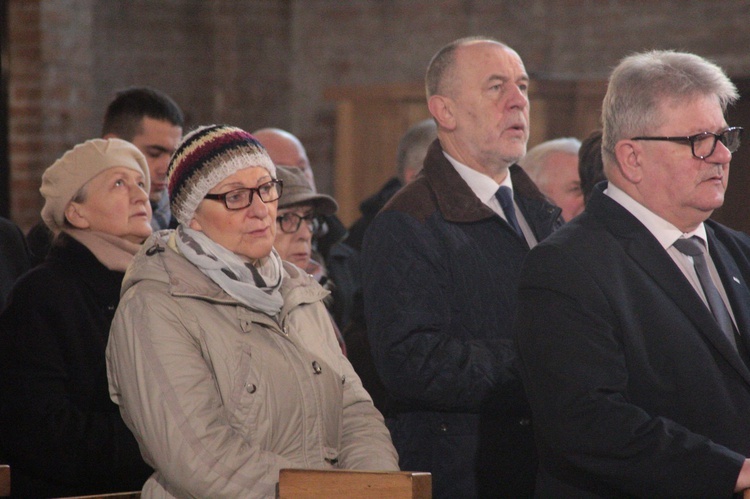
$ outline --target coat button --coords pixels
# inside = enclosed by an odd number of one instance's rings
[[[245,387],[247,392],[250,394],[254,394],[257,390],[257,386],[253,383],[247,383]]]
[[[147,257],[148,256],[152,256],[157,253],[163,252],[166,250],[165,249],[157,244],[151,246],[146,252]]]
[[[522,418],[518,420],[518,424],[521,426],[528,426],[531,424],[531,420],[528,418]]]
[[[444,433],[448,431],[448,427],[447,423],[443,423],[445,422],[441,423],[439,427],[439,431]]]
[[[321,366],[320,365],[317,361],[313,361],[312,364],[314,374],[318,375],[321,374],[322,370]]]

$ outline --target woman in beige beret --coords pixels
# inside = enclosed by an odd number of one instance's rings
[[[125,270],[144,240],[150,235],[149,172],[144,156],[134,145],[119,139],[96,139],[74,146],[44,172],[40,191],[45,199],[41,217],[56,236],[46,261],[21,277],[12,290],[7,306],[0,318],[0,456],[12,465],[12,495],[20,497],[52,497],[95,494],[140,489],[151,471],[141,458],[137,443],[120,416],[118,408],[109,398],[104,353]]]

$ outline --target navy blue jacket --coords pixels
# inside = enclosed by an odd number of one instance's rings
[[[387,421],[404,470],[432,472],[434,497],[527,496],[532,493],[535,463],[529,412],[514,365],[516,357],[511,328],[516,308],[516,290],[522,262],[529,247],[502,218],[480,201],[447,160],[437,139],[429,148],[421,175],[395,195],[371,224],[364,241],[362,259],[366,320],[375,365],[391,400]],[[538,240],[546,238],[560,222],[559,209],[548,203],[533,183],[517,165],[510,168],[515,199]]]
[[[539,450],[540,470],[537,493],[542,497],[731,497],[744,458],[750,455],[750,370],[724,335],[709,310],[661,244],[636,217],[601,191],[606,184],[597,185],[585,211],[528,254],[520,283],[517,335],[522,376],[533,412],[534,428]],[[742,340],[750,348],[750,237],[709,220],[705,223],[710,253],[728,295]]]

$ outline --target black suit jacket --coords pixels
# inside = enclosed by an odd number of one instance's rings
[[[531,404],[540,459],[537,495],[553,497],[673,496],[730,497],[744,457],[750,455],[750,371],[723,335],[706,306],[656,238],[629,212],[604,194],[600,184],[583,214],[529,252],[522,271],[516,332],[523,382]],[[750,237],[708,220],[706,225],[711,255],[719,271],[745,343],[750,339]]]

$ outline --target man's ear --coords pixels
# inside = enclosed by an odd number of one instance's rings
[[[64,215],[68,222],[74,227],[80,229],[89,229],[90,224],[85,215],[85,210],[83,209],[81,204],[74,202],[70,202],[65,209]]]
[[[440,127],[448,130],[452,130],[456,127],[454,112],[454,101],[448,97],[440,95],[433,95],[428,100],[428,109],[437,122]]]
[[[624,178],[632,184],[636,184],[640,182],[642,178],[642,153],[643,155],[642,145],[636,141],[623,139],[617,142],[615,146],[615,155],[617,159],[617,166]]]

